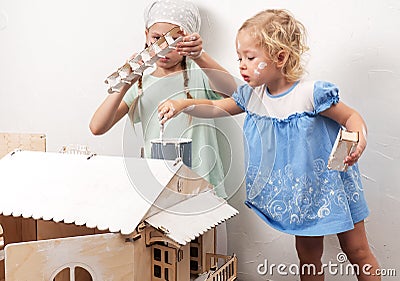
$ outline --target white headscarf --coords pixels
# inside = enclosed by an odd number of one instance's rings
[[[153,0],[147,7],[144,12],[145,27],[148,28],[154,24],[160,22],[165,22],[177,25],[183,28],[188,34],[197,33],[200,31],[201,20],[198,8],[190,1],[182,0]]]

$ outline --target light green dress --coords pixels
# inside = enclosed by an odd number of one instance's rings
[[[224,186],[224,175],[222,163],[219,153],[217,137],[217,132],[213,119],[191,118],[186,114],[183,113],[165,123],[163,136],[165,139],[172,138],[188,138],[192,139],[192,169],[198,174],[214,185],[217,195],[224,198],[227,197]],[[186,95],[184,91],[184,81],[182,73],[176,73],[162,78],[149,75],[143,75],[143,93],[139,98],[137,107],[134,112],[133,123],[141,122],[142,126],[145,148],[145,157],[150,157],[151,153],[151,140],[160,138],[160,126],[157,108],[161,101],[169,99],[186,99]],[[208,79],[204,72],[192,61],[188,59],[187,66],[189,81],[188,85],[191,96],[196,99],[221,99],[219,95],[212,91],[209,85]],[[138,83],[136,83],[128,90],[123,99],[129,108],[138,94]]]

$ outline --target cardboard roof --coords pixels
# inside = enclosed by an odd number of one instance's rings
[[[173,206],[146,219],[145,221],[156,228],[165,230],[166,231],[165,235],[181,245],[184,245],[212,228],[213,227],[239,213],[238,211],[228,204],[222,199],[214,195],[212,191],[207,191],[199,194],[199,195],[180,202]]]
[[[18,151],[9,154],[0,160],[0,213],[7,216],[11,215],[37,219],[52,220],[56,222],[73,223],[93,228],[126,234],[131,234],[141,222],[149,217],[153,217],[149,222],[161,217],[175,222],[166,227],[172,231],[180,229],[179,225],[186,224],[180,216],[171,216],[176,204],[190,199],[193,204],[200,206],[204,203],[202,197],[194,194],[179,194],[165,188],[178,173],[189,174],[194,172],[181,163],[175,164],[171,161],[111,156],[94,156],[90,158],[85,155],[64,154],[47,152]],[[183,237],[194,237],[238,212],[224,202],[229,208],[222,208],[210,222],[207,216],[196,215],[196,220],[205,217],[199,229],[187,230],[185,234],[170,237],[181,244],[188,239]],[[202,190],[204,185],[209,183],[203,179],[198,178],[190,183],[198,186],[197,191]],[[222,203],[214,200],[214,209]],[[207,192],[209,198],[217,197],[211,192]],[[159,201],[161,207],[155,208],[154,203]]]

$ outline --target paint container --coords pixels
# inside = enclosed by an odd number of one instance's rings
[[[186,166],[191,167],[192,163],[192,140],[185,138],[172,138],[168,139],[157,139],[151,140],[151,158],[156,159],[174,160],[181,159]]]

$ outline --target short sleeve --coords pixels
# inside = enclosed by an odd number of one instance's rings
[[[137,83],[135,83],[125,94],[123,98],[123,100],[128,107],[129,108],[128,112],[128,116],[132,123],[134,124],[140,122],[139,110],[138,108],[132,109],[131,108],[132,105],[135,99],[138,95],[138,90]]]
[[[187,63],[187,68],[189,71],[189,81],[190,91],[193,96],[200,99],[205,98],[211,100],[217,100],[222,99],[222,96],[213,91],[209,83],[209,79],[202,69],[192,60],[188,58]]]
[[[317,114],[329,108],[334,104],[337,104],[339,101],[339,90],[337,86],[329,82],[321,81],[316,81],[314,85],[314,109]]]
[[[204,80],[204,88],[206,96],[207,99],[212,100],[218,100],[223,98],[222,96],[213,91],[209,85],[209,84],[208,80]]]
[[[238,106],[244,111],[246,111],[247,104],[250,98],[251,93],[253,90],[251,87],[246,84],[239,86],[235,92],[236,93],[233,93],[232,97]]]
[[[132,104],[134,100],[137,95],[138,91],[137,87],[137,83],[136,83],[131,87],[130,87],[128,91],[125,94],[123,98],[123,100],[129,108]]]

